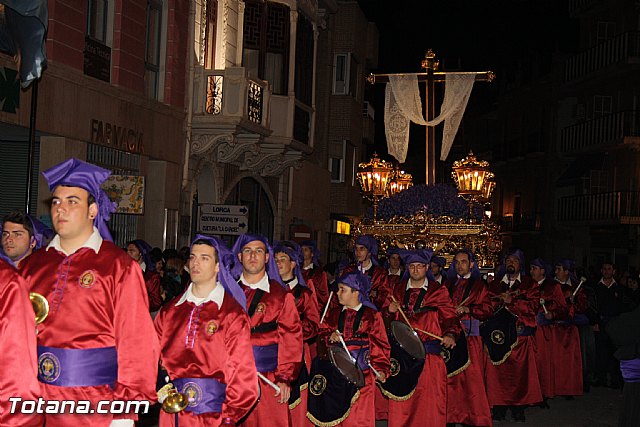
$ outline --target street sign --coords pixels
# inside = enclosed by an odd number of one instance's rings
[[[200,210],[201,214],[205,213],[209,214],[228,215],[248,215],[248,208],[243,205],[226,205],[204,204],[200,204]]]
[[[235,235],[240,235],[248,232],[248,217],[247,219],[248,210],[246,206],[234,205],[220,205],[204,204],[199,206],[198,227],[199,231],[206,234]]]

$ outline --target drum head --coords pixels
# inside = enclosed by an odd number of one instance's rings
[[[404,349],[408,354],[417,359],[424,360],[426,356],[424,345],[415,331],[405,323],[398,321],[391,321],[391,333],[402,349]]]
[[[348,381],[360,388],[364,386],[365,382],[364,374],[356,362],[351,359],[351,355],[344,350],[344,348],[337,346],[330,346],[328,350],[329,352],[330,358],[333,364]]]

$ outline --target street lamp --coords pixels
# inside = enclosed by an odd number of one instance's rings
[[[397,167],[394,171],[393,177],[389,184],[387,193],[388,197],[390,197],[403,191],[413,186],[412,179],[412,175],[400,170]]]
[[[366,163],[359,163],[357,175],[364,197],[373,202],[373,211],[374,223],[377,219],[377,207],[379,200],[387,196],[387,191],[393,171],[393,166],[385,161],[380,159],[375,152],[370,161]]]
[[[452,176],[457,186],[459,195],[467,199],[469,206],[469,218],[471,222],[474,202],[481,200],[488,200],[495,186],[495,182],[489,181],[495,176],[489,169],[489,162],[482,160],[478,160],[471,150],[466,158],[454,162]]]

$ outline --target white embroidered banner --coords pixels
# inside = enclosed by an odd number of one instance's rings
[[[401,163],[405,163],[408,147],[410,121],[420,125],[434,126],[446,120],[444,127],[441,156],[441,160],[445,160],[449,152],[468,102],[475,78],[477,73],[466,73],[462,74],[447,74],[445,82],[445,94],[440,115],[427,123],[422,114],[422,102],[420,98],[417,75],[413,74],[390,76],[385,92],[385,112],[384,116],[385,130],[389,154],[393,156]]]

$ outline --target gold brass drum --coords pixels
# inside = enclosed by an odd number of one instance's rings
[[[35,323],[40,324],[47,318],[49,310],[49,304],[47,299],[43,295],[34,292],[30,292],[29,296],[35,315]]]

